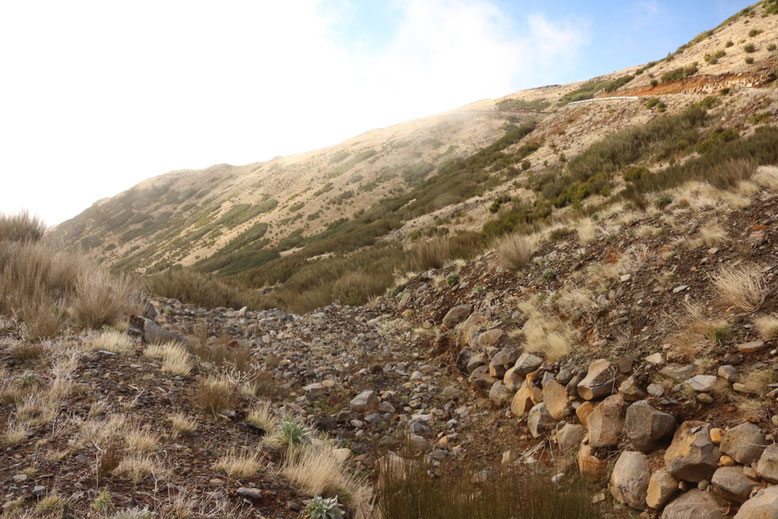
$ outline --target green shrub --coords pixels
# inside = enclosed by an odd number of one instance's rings
[[[756,48],[754,44],[749,44],[751,43],[747,44],[743,47],[744,51],[748,53],[752,53],[756,51]]]
[[[306,501],[306,513],[308,518],[313,519],[339,519],[343,517],[345,512],[342,509],[337,497],[326,499],[320,496],[315,496],[310,500]]]
[[[616,90],[633,79],[634,77],[629,75],[625,75],[613,80],[590,80],[577,89],[562,96],[560,102],[560,106],[568,103],[590,99],[594,97],[599,91],[611,92]]]
[[[551,103],[545,99],[541,98],[541,99],[530,100],[514,99],[505,99],[501,100],[496,103],[496,109],[503,111],[509,111],[513,110],[524,111],[544,111]]]
[[[753,57],[749,56],[745,58],[745,63],[751,65],[749,64],[753,64],[755,60],[754,59]]]
[[[748,34],[749,37],[754,37],[761,33],[763,31],[756,29],[751,29]]]
[[[661,82],[664,83],[680,80],[693,75],[698,72],[697,64],[693,63],[691,66],[677,68],[665,73],[660,76]]]
[[[776,50],[777,47],[775,43],[771,43],[766,47],[768,51],[772,52],[772,51]]]
[[[446,278],[446,282],[449,287],[452,287],[457,285],[459,281],[459,275],[456,273],[449,273]]]

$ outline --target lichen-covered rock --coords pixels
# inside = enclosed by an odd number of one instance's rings
[[[631,507],[639,509],[644,509],[646,505],[646,498],[650,476],[648,460],[644,454],[636,451],[623,451],[619,457],[612,472],[610,483],[610,491],[614,499]]]
[[[695,421],[685,421],[676,431],[670,445],[665,454],[665,463],[668,471],[674,478],[696,483],[705,480],[710,480],[717,467],[717,463],[719,456],[719,449],[711,441],[709,431],[711,427],[707,423]]]

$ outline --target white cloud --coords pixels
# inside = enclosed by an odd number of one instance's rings
[[[0,69],[5,72],[0,87],[0,160],[3,170],[0,191],[0,210],[12,211],[25,206],[54,223],[76,214],[100,197],[112,195],[147,177],[173,169],[204,167],[218,162],[246,163],[332,144],[371,128],[399,122],[552,80],[560,64],[570,63],[586,40],[586,29],[536,14],[528,17],[524,34],[489,0],[398,1],[399,24],[389,40],[368,50],[346,47],[336,33],[343,13],[312,0],[291,2],[224,1],[162,1],[107,2],[101,0],[65,2],[53,1],[4,2],[0,8]]]

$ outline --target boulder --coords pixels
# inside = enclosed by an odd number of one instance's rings
[[[530,353],[525,352],[521,354],[515,363],[516,372],[520,375],[524,375],[525,376],[537,370],[543,364],[543,359]]]
[[[724,516],[718,503],[715,498],[708,493],[695,488],[681,495],[666,506],[662,515],[662,519],[724,519]]]
[[[648,396],[646,392],[638,382],[635,376],[629,376],[619,387],[619,391],[622,395],[625,401],[630,402],[640,401]]]
[[[526,415],[535,404],[535,403],[542,401],[542,391],[529,381],[525,380],[522,384],[519,390],[514,397],[511,406],[511,412],[516,416]]]
[[[759,459],[768,444],[757,425],[747,422],[745,422],[725,432],[720,443],[720,450],[741,464],[748,465]]]
[[[743,504],[734,519],[778,519],[778,486],[773,486],[760,490]]]
[[[586,400],[592,400],[610,394],[613,390],[615,385],[616,369],[612,367],[611,363],[603,358],[590,363],[587,374],[584,379],[579,382],[577,386],[579,395]]]
[[[533,406],[529,413],[527,421],[527,425],[533,437],[537,438],[547,429],[551,427],[554,423],[554,420],[547,410],[544,402],[542,402],[534,406]]]
[[[622,396],[617,394],[607,398],[597,405],[589,416],[588,421],[589,443],[594,448],[614,446],[618,444],[624,421],[624,408]]]
[[[144,319],[144,327],[143,331],[144,335],[144,340],[149,344],[159,344],[173,342],[182,344],[186,344],[184,340],[180,335],[164,329],[155,322],[149,319]]]
[[[351,400],[350,405],[351,410],[358,413],[367,414],[379,411],[379,403],[380,403],[375,391],[370,390],[363,391]]]
[[[442,324],[447,328],[451,329],[468,317],[471,313],[473,309],[472,304],[463,304],[454,307],[449,310],[443,319]]]
[[[486,361],[482,355],[473,355],[468,359],[466,367],[466,372],[471,375],[476,369],[480,367],[487,366]]]
[[[759,486],[758,483],[748,478],[744,473],[743,467],[735,466],[719,467],[713,475],[711,482],[716,492],[723,497],[731,501],[738,503],[743,503],[749,498],[753,489]]]
[[[607,475],[608,468],[608,464],[606,460],[601,460],[595,456],[594,451],[590,445],[582,443],[579,449],[577,459],[580,474],[584,478],[591,481],[603,478]]]
[[[514,395],[501,381],[498,381],[493,383],[489,392],[489,399],[496,407],[503,407],[509,403]]]
[[[582,440],[586,434],[586,431],[585,427],[579,424],[566,424],[557,431],[557,441],[561,451],[564,452],[572,452],[578,449]]]
[[[587,401],[581,404],[576,410],[576,415],[581,423],[588,429],[588,423],[589,417],[594,409],[594,403]]]
[[[766,448],[761,455],[757,463],[755,468],[758,475],[765,480],[771,483],[778,483],[778,444],[773,444]]]
[[[634,448],[642,452],[648,453],[655,449],[663,441],[671,438],[676,426],[676,421],[673,416],[653,408],[645,401],[639,401],[630,405],[627,409],[624,427],[627,437]]]
[[[490,390],[495,380],[490,376],[488,367],[484,365],[477,367],[470,375],[469,381],[474,387],[479,388],[485,391]]]
[[[518,356],[518,350],[515,348],[504,348],[496,353],[492,358],[490,362],[490,375],[496,378],[503,378],[506,372],[515,362]],[[492,330],[496,332],[501,330]]]
[[[560,420],[569,415],[572,410],[569,404],[567,393],[565,387],[555,380],[549,380],[544,386],[542,392],[543,401],[546,405],[548,411],[555,420]]]
[[[503,334],[502,330],[496,328],[487,331],[480,334],[477,339],[477,343],[480,347],[485,348],[496,346]],[[513,364],[518,356],[518,352],[511,362],[509,363]],[[514,347],[513,351],[517,351]]]
[[[525,377],[516,371],[516,367],[510,367],[505,373],[503,378],[503,382],[509,389],[513,391],[517,391],[521,385]]]
[[[467,373],[468,364],[473,354],[470,350],[466,349],[462,349],[458,354],[456,360],[456,365],[459,370],[463,372]]]
[[[678,485],[678,481],[674,478],[664,469],[659,469],[651,475],[647,489],[646,504],[653,509],[658,510],[662,509],[665,505],[679,490]]]
[[[666,468],[671,475],[677,479],[697,483],[704,480],[710,480],[717,467],[720,449],[711,442],[709,431],[711,427],[707,423],[695,421],[686,421],[676,430],[671,443],[665,454]]]
[[[650,476],[648,459],[644,454],[634,451],[623,451],[619,457],[612,472],[610,483],[610,491],[614,499],[631,507],[639,509],[644,509],[646,505],[646,499]]]

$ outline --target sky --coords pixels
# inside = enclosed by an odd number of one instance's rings
[[[53,225],[72,217],[102,198],[117,194],[148,178],[173,170],[203,168],[219,163],[244,164],[332,145],[363,132],[537,86],[577,81],[660,58],[752,2],[735,0],[625,0],[615,1],[547,0],[211,0],[0,0],[0,212],[13,213],[25,208]]]

